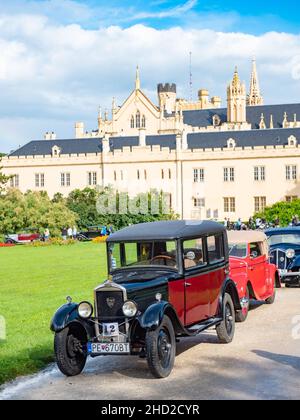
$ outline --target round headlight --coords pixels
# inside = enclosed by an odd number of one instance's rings
[[[134,317],[136,315],[137,311],[137,305],[132,301],[126,301],[123,306],[122,311],[123,309],[123,314],[127,317]]]
[[[91,317],[93,313],[93,306],[88,302],[81,302],[78,307],[78,312],[80,317],[86,319]]]
[[[295,250],[291,249],[288,249],[286,252],[286,254],[287,258],[291,259],[295,257]]]

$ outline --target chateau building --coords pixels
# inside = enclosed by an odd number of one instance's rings
[[[43,140],[31,141],[2,160],[6,175],[14,175],[8,186],[18,188],[24,192],[28,190],[46,190],[51,197],[58,192],[68,195],[73,189],[99,185],[103,187],[110,186],[119,191],[127,191],[132,195],[153,189],[162,190],[169,195],[173,210],[183,218],[246,219],[255,212],[281,200],[289,201],[300,197],[299,177],[300,137],[300,104],[274,105],[265,105],[260,89],[255,59],[252,66],[249,92],[241,80],[237,68],[227,88],[227,107],[222,107],[220,96],[210,97],[206,89],[199,90],[198,100],[194,103],[177,97],[176,84],[158,84],[158,105],[154,104],[142,91],[139,71],[137,67],[134,90],[120,107],[113,99],[111,117],[99,110],[97,130],[86,132],[83,122],[76,122],[74,139],[59,140],[54,133],[46,133]]]

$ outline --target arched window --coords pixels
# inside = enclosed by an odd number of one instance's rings
[[[137,111],[136,116],[136,128],[141,128],[141,115],[139,111]]]
[[[133,128],[135,127],[135,120],[133,114],[131,117],[130,127]]]
[[[142,120],[142,128],[146,128],[146,119],[145,115],[143,115]]]

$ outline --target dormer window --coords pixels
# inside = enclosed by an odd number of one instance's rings
[[[230,149],[235,149],[236,147],[236,142],[235,140],[231,138],[232,139],[228,139],[227,142],[227,147]]]
[[[221,124],[221,119],[219,115],[214,115],[213,118],[213,126],[216,127],[220,126]]]
[[[297,145],[297,139],[296,137],[292,135],[292,137],[291,135],[288,139],[288,145],[291,147],[296,147]]]
[[[61,149],[57,146],[55,146],[57,145],[53,146],[52,151],[52,156],[55,157],[59,157],[61,153]]]

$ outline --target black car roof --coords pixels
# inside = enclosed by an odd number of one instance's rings
[[[226,231],[225,227],[218,223],[210,221],[191,221],[186,220],[182,221],[167,221],[144,223],[130,226],[115,233],[110,236],[107,241],[108,243],[132,241],[136,241],[173,240],[182,238],[187,239],[197,238],[206,234],[213,234],[222,233]]]
[[[295,233],[300,234],[300,227],[286,227],[284,228],[274,228],[266,230],[265,233],[267,236],[271,236],[283,234],[290,234]]]

